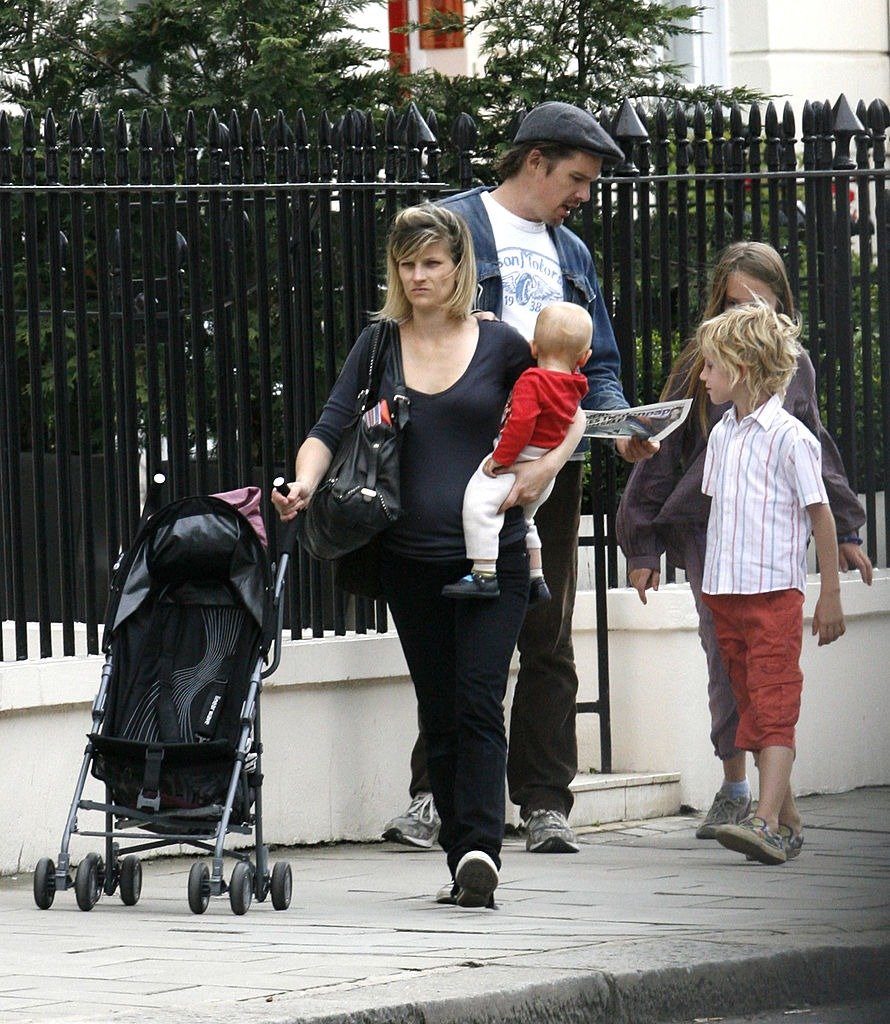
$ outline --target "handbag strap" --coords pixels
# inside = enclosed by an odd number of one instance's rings
[[[376,402],[385,358],[388,350],[391,352],[394,381],[394,408],[390,412],[398,430],[404,429],[410,417],[410,402],[404,382],[404,374],[400,338],[397,325],[394,320],[381,320],[374,323],[371,336],[365,350],[366,363],[362,376],[367,375],[367,384],[357,397],[359,415]]]

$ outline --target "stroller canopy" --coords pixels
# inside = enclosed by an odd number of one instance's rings
[[[247,518],[220,497],[199,496],[182,499],[164,507],[143,525],[114,576],[106,619],[104,645],[106,650],[111,637],[150,595],[169,585],[193,581],[202,583],[217,582],[227,584],[263,632],[263,651],[269,647],[265,636],[271,624],[273,599],[270,568],[267,553],[259,537]]]

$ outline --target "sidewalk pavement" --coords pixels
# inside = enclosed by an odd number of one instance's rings
[[[794,1007],[890,997],[890,786],[801,799],[806,839],[801,857],[781,867],[765,867],[693,836],[697,819],[683,816],[589,829],[578,855],[528,855],[521,837],[506,840],[497,912],[436,905],[432,896],[445,877],[442,851],[416,851],[386,843],[274,849],[271,859],[292,862],[295,895],[289,911],[275,912],[269,899],[236,918],[226,897],[213,899],[204,916],[193,916],[187,905],[188,858],[146,859],[141,901],[128,909],[113,895],[87,913],[78,910],[73,891],[59,893],[48,912],[34,907],[31,875],[0,879],[0,1020],[3,1024],[97,1022],[175,1024],[312,1022],[316,1024],[488,1022],[623,1024],[704,1019],[776,1007]],[[76,860],[93,848],[76,836],[71,853]]]

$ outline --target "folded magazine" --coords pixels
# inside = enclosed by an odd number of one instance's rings
[[[660,441],[683,423],[687,416],[693,399],[682,399],[629,408],[609,410],[585,410],[586,418],[585,436],[596,438],[639,437],[647,440]]]

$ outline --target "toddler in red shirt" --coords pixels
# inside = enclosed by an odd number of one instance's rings
[[[575,303],[557,302],[544,307],[537,317],[531,351],[538,364],[524,371],[513,386],[493,453],[484,459],[466,486],[463,504],[463,526],[467,556],[473,562],[470,573],[442,589],[444,595],[456,598],[495,598],[499,596],[496,566],[504,515],[500,508],[512,489],[516,476],[508,471],[514,463],[535,460],[562,443],[588,389],[587,379],[579,370],[590,358],[593,325],[588,311]],[[533,517],[553,489],[553,480],[535,501],[522,506],[528,529],[526,537],[530,572],[530,606],[547,600],[551,597],[543,576],[540,540]]]

